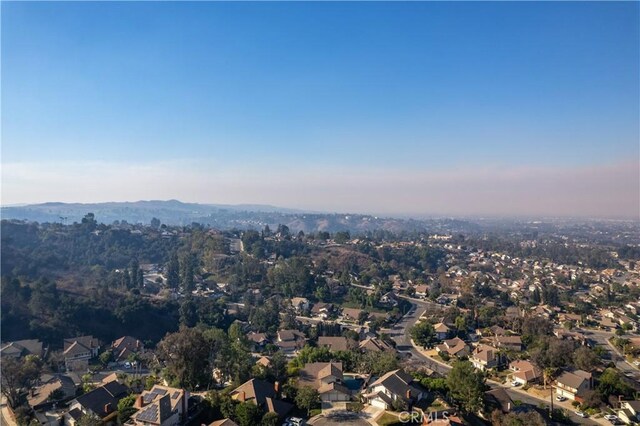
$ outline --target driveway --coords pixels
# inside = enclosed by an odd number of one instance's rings
[[[309,418],[308,424],[322,426],[344,425],[355,426],[369,426],[371,423],[365,419],[362,414],[344,411],[334,411],[327,414],[321,414],[310,419]]]

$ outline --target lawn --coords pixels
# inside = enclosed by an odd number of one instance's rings
[[[400,424],[399,418],[396,415],[386,412],[376,421],[379,426],[383,426],[398,425]]]

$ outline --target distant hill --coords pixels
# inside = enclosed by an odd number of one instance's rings
[[[152,200],[150,201],[91,203],[90,204],[50,202],[41,204],[2,207],[1,211],[2,219],[11,219],[44,222],[74,223],[80,221],[88,213],[94,213],[96,220],[100,222],[110,224],[116,221],[126,221],[130,223],[149,224],[153,217],[168,225],[189,225],[194,222],[220,229],[262,229],[266,225],[273,227],[283,223],[293,231],[302,231],[306,232],[325,231],[332,232],[346,230],[357,233],[366,231],[385,230],[393,232],[411,231],[431,229],[436,231],[443,226],[449,231],[451,223],[445,226],[445,221],[381,218],[369,215],[316,213],[265,205],[229,205],[186,203],[175,200]],[[465,221],[456,221],[454,228],[458,231],[471,230],[476,225]]]

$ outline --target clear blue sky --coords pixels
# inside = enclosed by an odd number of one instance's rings
[[[206,175],[207,167],[232,170],[220,179],[234,180],[233,170],[258,170],[267,177],[275,169],[282,180],[297,178],[299,170],[314,170],[317,175],[327,166],[336,174],[359,169],[360,177],[401,169],[413,173],[459,170],[469,172],[478,167],[520,170],[580,170],[633,162],[637,169],[639,150],[639,6],[638,2],[532,3],[510,2],[374,3],[192,3],[2,2],[2,162],[10,167],[3,186],[5,202],[46,201],[60,193],[43,191],[39,197],[31,189],[18,191],[29,173],[15,171],[26,164],[56,171],[55,165],[98,161],[116,168],[184,162],[185,173],[195,168]],[[191,195],[192,201],[255,201],[244,198],[213,199],[205,193]],[[295,199],[274,199],[280,203],[318,207]],[[122,198],[106,190],[102,198],[118,199]],[[238,182],[237,192],[252,182]]]

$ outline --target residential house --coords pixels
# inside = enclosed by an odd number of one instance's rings
[[[148,391],[144,391],[136,400],[133,407],[139,410],[132,415],[129,424],[140,426],[173,426],[182,424],[186,421],[188,413],[189,392],[183,389],[169,387],[158,385],[154,385],[152,389]]]
[[[422,399],[426,396],[426,391],[419,384],[414,382],[413,377],[402,369],[387,372],[368,387],[368,393],[364,396],[372,406],[387,410],[392,409],[396,406],[408,406]]]
[[[516,335],[505,335],[503,336],[496,336],[494,339],[494,344],[496,348],[509,350],[519,352],[522,350],[522,341],[520,336]]]
[[[38,386],[31,390],[27,397],[28,405],[37,410],[38,406],[49,401],[54,392],[58,392],[61,396],[56,400],[62,400],[69,399],[75,396],[77,389],[72,379],[66,376],[58,374],[54,375],[48,374],[43,374],[40,378]]]
[[[279,382],[273,384],[264,380],[256,379],[251,379],[233,390],[230,394],[231,398],[240,402],[249,402],[258,405],[265,412],[276,412],[280,418],[284,418],[292,409],[293,405],[285,401],[279,399]]]
[[[556,391],[558,395],[563,396],[571,400],[575,400],[579,402],[582,402],[585,392],[592,388],[592,374],[581,370],[576,370],[572,372],[564,371],[556,380]]]
[[[415,288],[415,296],[418,298],[426,298],[428,294],[428,286],[425,284],[420,284],[422,285],[417,285]]]
[[[483,371],[490,369],[497,368],[501,363],[501,358],[499,354],[497,349],[490,346],[484,345],[481,344],[474,349],[471,355],[470,360],[476,369]]]
[[[363,312],[366,313],[366,311],[360,309],[352,308],[343,308],[342,312],[341,317],[343,321],[356,322],[360,320],[361,316],[364,316]]]
[[[530,362],[523,360],[517,360],[509,363],[509,369],[513,372],[511,375],[511,379],[516,382],[522,385],[528,384],[535,383],[539,382],[542,376],[540,369]]]
[[[0,357],[20,358],[29,355],[35,355],[41,358],[43,357],[43,345],[41,341],[33,339],[31,340],[22,340],[0,344]]]
[[[352,394],[348,387],[343,382],[342,362],[317,362],[307,364],[300,372],[300,376],[297,385],[302,387],[307,386],[317,390],[320,395],[322,402],[326,402],[347,401],[351,400]]]
[[[441,322],[435,324],[434,327],[435,334],[437,339],[439,340],[443,340],[448,339],[451,333],[451,329],[445,324]]]
[[[445,353],[451,356],[460,357],[469,355],[470,351],[469,346],[461,339],[455,336],[455,338],[443,341],[443,344],[436,346],[436,351],[440,353]]]
[[[271,365],[271,361],[268,357],[264,356],[262,356],[257,360],[255,364],[263,367],[264,368],[269,368]]]
[[[361,353],[370,352],[391,352],[395,349],[389,344],[383,340],[376,337],[369,337],[359,342],[358,347]]]
[[[640,400],[634,400],[630,401],[621,401],[620,405],[620,409],[618,412],[618,417],[626,424],[636,423],[640,423]]]
[[[297,313],[302,313],[308,310],[309,310],[310,305],[309,300],[303,297],[295,297],[291,299],[291,304],[294,309]]]
[[[386,306],[390,307],[394,307],[398,305],[398,302],[397,297],[395,293],[391,291],[386,293],[381,296],[380,295],[379,303]]]
[[[279,330],[277,333],[277,340],[275,343],[285,355],[294,355],[299,350],[303,348],[306,342],[306,338],[304,334],[296,330]]]
[[[251,349],[256,352],[262,351],[269,342],[270,344],[270,340],[265,333],[257,333],[252,331],[246,334],[247,339],[252,347]]]
[[[64,416],[64,424],[67,426],[75,426],[79,419],[85,415],[95,416],[106,423],[115,419],[117,412],[117,405],[120,400],[129,394],[128,388],[116,381],[112,381],[80,396],[70,402],[69,409]]]
[[[111,343],[111,348],[115,362],[121,363],[127,361],[129,357],[135,354],[140,354],[144,353],[144,347],[143,343],[139,340],[133,337],[129,336],[124,336]]]
[[[88,366],[88,361],[97,355],[100,347],[98,340],[90,336],[83,336],[75,338],[64,339],[63,350],[63,355],[66,369],[71,371],[76,370],[86,370]]]
[[[311,310],[312,316],[325,320],[329,318],[333,312],[333,304],[329,303],[319,302],[314,305]]]
[[[319,336],[317,346],[320,347],[326,347],[333,351],[345,351],[353,349],[357,347],[357,343],[353,340],[343,336]]]

